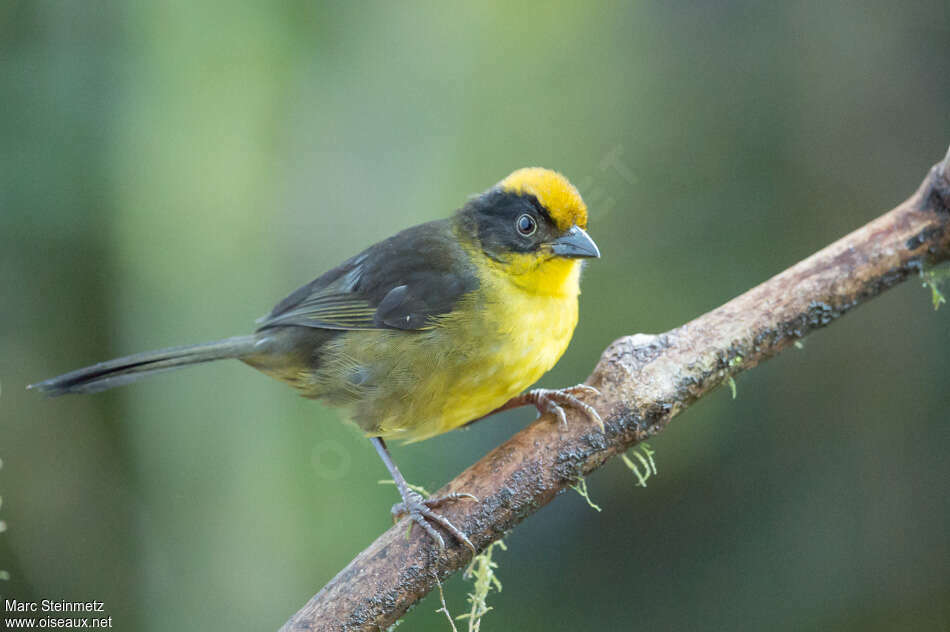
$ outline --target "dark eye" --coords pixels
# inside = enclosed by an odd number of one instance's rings
[[[516,221],[515,225],[518,232],[524,236],[530,236],[536,231],[537,227],[536,221],[530,214],[522,214]]]

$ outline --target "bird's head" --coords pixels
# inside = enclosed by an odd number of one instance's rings
[[[544,168],[532,167],[517,170],[487,191],[469,201],[459,212],[474,235],[483,253],[517,282],[541,289],[556,289],[570,277],[576,278],[583,259],[600,257],[599,249],[587,233],[587,208],[577,189],[561,174]]]

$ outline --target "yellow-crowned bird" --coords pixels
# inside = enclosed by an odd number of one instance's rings
[[[292,386],[303,395],[341,408],[371,439],[399,489],[403,501],[392,508],[394,516],[406,514],[442,546],[444,542],[431,520],[474,549],[467,536],[432,508],[447,500],[475,497],[465,494],[425,499],[409,488],[390,456],[383,439],[420,440],[457,428],[499,410],[530,404],[565,421],[562,405],[576,406],[602,427],[599,415],[576,397],[594,389],[583,385],[561,390],[524,390],[555,365],[568,346],[578,319],[579,283],[583,259],[600,257],[598,248],[585,231],[588,211],[578,191],[560,173],[536,167],[519,170],[467,203],[450,218],[414,226],[372,246],[287,296],[263,319],[255,333],[208,343],[153,351],[104,362],[30,386],[52,395],[95,392],[123,385],[155,372],[232,357]]]

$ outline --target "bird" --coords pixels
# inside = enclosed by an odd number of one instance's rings
[[[234,358],[295,388],[300,394],[338,408],[369,437],[396,485],[402,500],[390,510],[394,521],[406,515],[441,547],[446,545],[437,525],[475,552],[469,537],[435,509],[446,502],[479,499],[462,491],[427,499],[408,484],[391,457],[386,440],[419,441],[477,421],[499,411],[529,405],[566,423],[565,406],[577,409],[604,430],[597,409],[582,400],[599,392],[586,384],[560,389],[527,389],[556,364],[568,346],[578,321],[581,270],[586,260],[601,257],[597,245],[587,232],[588,212],[580,193],[563,174],[537,166],[516,170],[483,193],[471,197],[449,217],[413,226],[369,247],[288,295],[258,322],[254,333],[202,344],[174,347],[127,356],[89,366],[27,386],[52,396],[104,391],[172,368]]]

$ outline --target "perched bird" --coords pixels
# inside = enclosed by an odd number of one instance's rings
[[[403,501],[393,507],[393,517],[407,515],[442,546],[444,542],[433,522],[474,550],[467,536],[433,508],[446,501],[474,497],[465,493],[426,499],[410,489],[391,458],[383,439],[420,440],[457,428],[501,410],[529,404],[566,420],[562,405],[577,407],[603,428],[596,411],[577,397],[596,390],[584,385],[558,390],[525,390],[556,363],[567,348],[578,320],[578,297],[582,260],[601,256],[587,232],[587,209],[578,191],[561,174],[543,168],[523,168],[468,202],[450,218],[414,226],[370,247],[290,294],[260,321],[255,333],[214,342],[142,353],[93,365],[29,386],[52,395],[97,392],[125,384],[160,371],[232,357],[296,388],[302,395],[344,408],[349,418],[369,436],[396,483]]]

